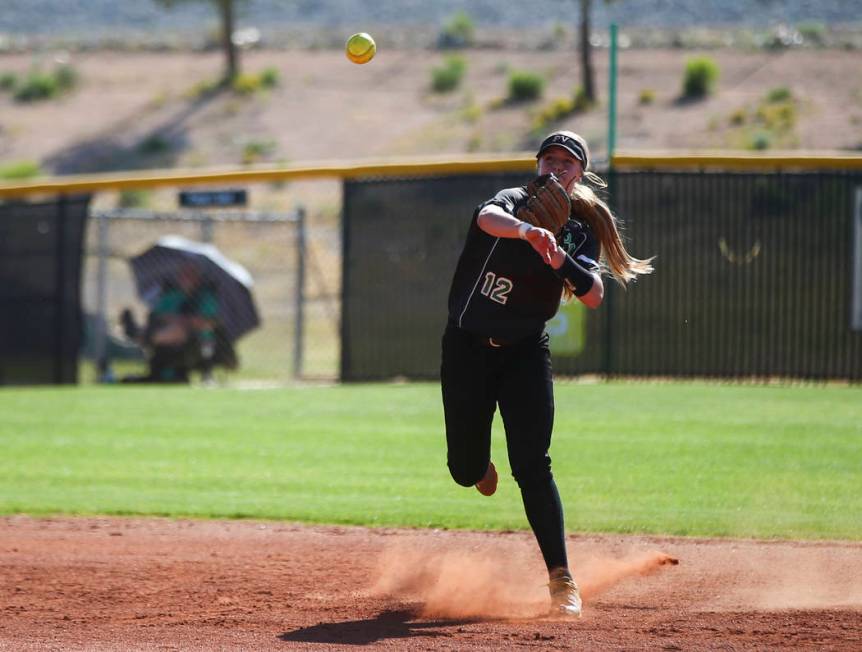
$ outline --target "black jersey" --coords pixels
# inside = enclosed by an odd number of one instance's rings
[[[449,322],[465,330],[503,342],[512,342],[542,331],[546,322],[557,313],[564,283],[551,267],[546,264],[527,241],[515,238],[499,238],[482,231],[477,224],[478,213],[488,204],[495,204],[512,215],[528,198],[526,187],[516,187],[502,190],[475,209],[464,246],[455,271],[448,299]],[[572,217],[564,227],[560,242],[570,256],[589,271],[598,271],[598,243],[589,225]]]

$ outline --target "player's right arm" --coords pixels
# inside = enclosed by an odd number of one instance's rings
[[[556,240],[550,231],[529,224],[518,219],[499,205],[493,203],[489,203],[481,208],[477,217],[477,224],[480,229],[491,236],[503,238],[520,238],[526,240],[542,258],[546,264],[550,264],[551,256],[556,249]]]

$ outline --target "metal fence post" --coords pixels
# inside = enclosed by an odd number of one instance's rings
[[[300,378],[302,374],[303,360],[304,299],[306,240],[306,217],[304,207],[300,206],[297,209],[297,258],[295,302],[294,363],[293,374],[296,379]]]
[[[103,211],[98,213],[97,221],[98,243],[97,288],[97,298],[94,340],[94,357],[97,365],[98,379],[102,382],[110,380],[110,362],[107,351],[107,262],[109,251],[109,219],[107,213]]]
[[[851,328],[856,331],[862,331],[862,187],[857,187],[855,191],[853,225],[853,249],[851,255],[851,262],[853,266],[852,297],[851,303],[852,307]]]
[[[612,208],[620,205],[615,196],[617,186],[613,161],[615,152],[617,117],[617,51],[618,33],[616,23],[611,23],[610,28],[609,72],[608,127],[608,201]],[[609,281],[605,286],[603,339],[604,343],[602,366],[605,377],[612,375],[614,367],[613,351],[614,345],[614,289]]]
[[[201,215],[200,228],[201,226],[201,238],[204,243],[212,244],[214,237],[214,219],[209,215]]]
[[[56,226],[57,234],[55,249],[56,258],[54,272],[54,304],[58,313],[55,319],[54,340],[54,380],[55,384],[61,384],[65,376],[64,335],[64,318],[66,311],[65,307],[67,294],[65,278],[66,272],[66,234],[68,226],[68,196],[63,194],[58,197]]]
[[[611,23],[610,28],[609,71],[608,126],[608,141],[607,145],[609,166],[611,164],[615,151],[617,124],[617,50],[618,36],[617,27],[616,23]]]

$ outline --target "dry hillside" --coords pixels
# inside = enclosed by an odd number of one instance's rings
[[[9,93],[0,93],[0,162],[5,165],[21,161],[37,161],[46,172],[59,173],[173,166],[200,167],[321,160],[459,154],[466,152],[508,152],[532,149],[536,138],[530,132],[537,111],[559,98],[568,98],[578,83],[578,67],[572,52],[498,51],[481,50],[465,52],[466,73],[458,90],[443,94],[430,92],[431,69],[441,64],[445,55],[433,51],[382,51],[368,66],[353,65],[335,51],[259,51],[246,54],[243,69],[254,74],[271,67],[279,72],[277,87],[244,96],[230,92],[211,95],[197,93],[201,86],[217,78],[222,63],[218,54],[141,54],[97,52],[74,55],[70,63],[78,74],[78,86],[58,99],[27,103],[15,102]],[[620,53],[618,150],[745,149],[756,141],[773,149],[858,150],[862,145],[862,73],[857,52],[836,50],[790,50],[777,53],[718,50],[705,53],[716,61],[721,72],[714,95],[703,102],[681,103],[679,99],[685,61],[699,53],[674,50],[632,50]],[[596,59],[603,102],[595,109],[567,117],[559,124],[587,134],[599,159],[604,154],[607,128],[605,55],[600,51]],[[512,105],[505,103],[508,75],[515,69],[544,75],[547,82],[542,100]],[[778,87],[790,91],[789,108],[770,123],[763,112],[768,93]],[[23,74],[35,63],[31,55],[0,56],[0,71]],[[50,69],[51,59],[43,56],[41,67]],[[643,103],[641,94],[652,95],[652,103]]]

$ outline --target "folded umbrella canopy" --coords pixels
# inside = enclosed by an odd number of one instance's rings
[[[218,298],[219,308],[219,321],[228,339],[232,342],[260,325],[260,321],[252,293],[253,280],[249,272],[241,265],[227,258],[213,245],[194,241],[178,236],[164,236],[145,251],[130,260],[138,294],[149,306],[153,306],[164,286],[177,280],[186,265],[194,264],[201,274],[202,281],[210,286]]]

